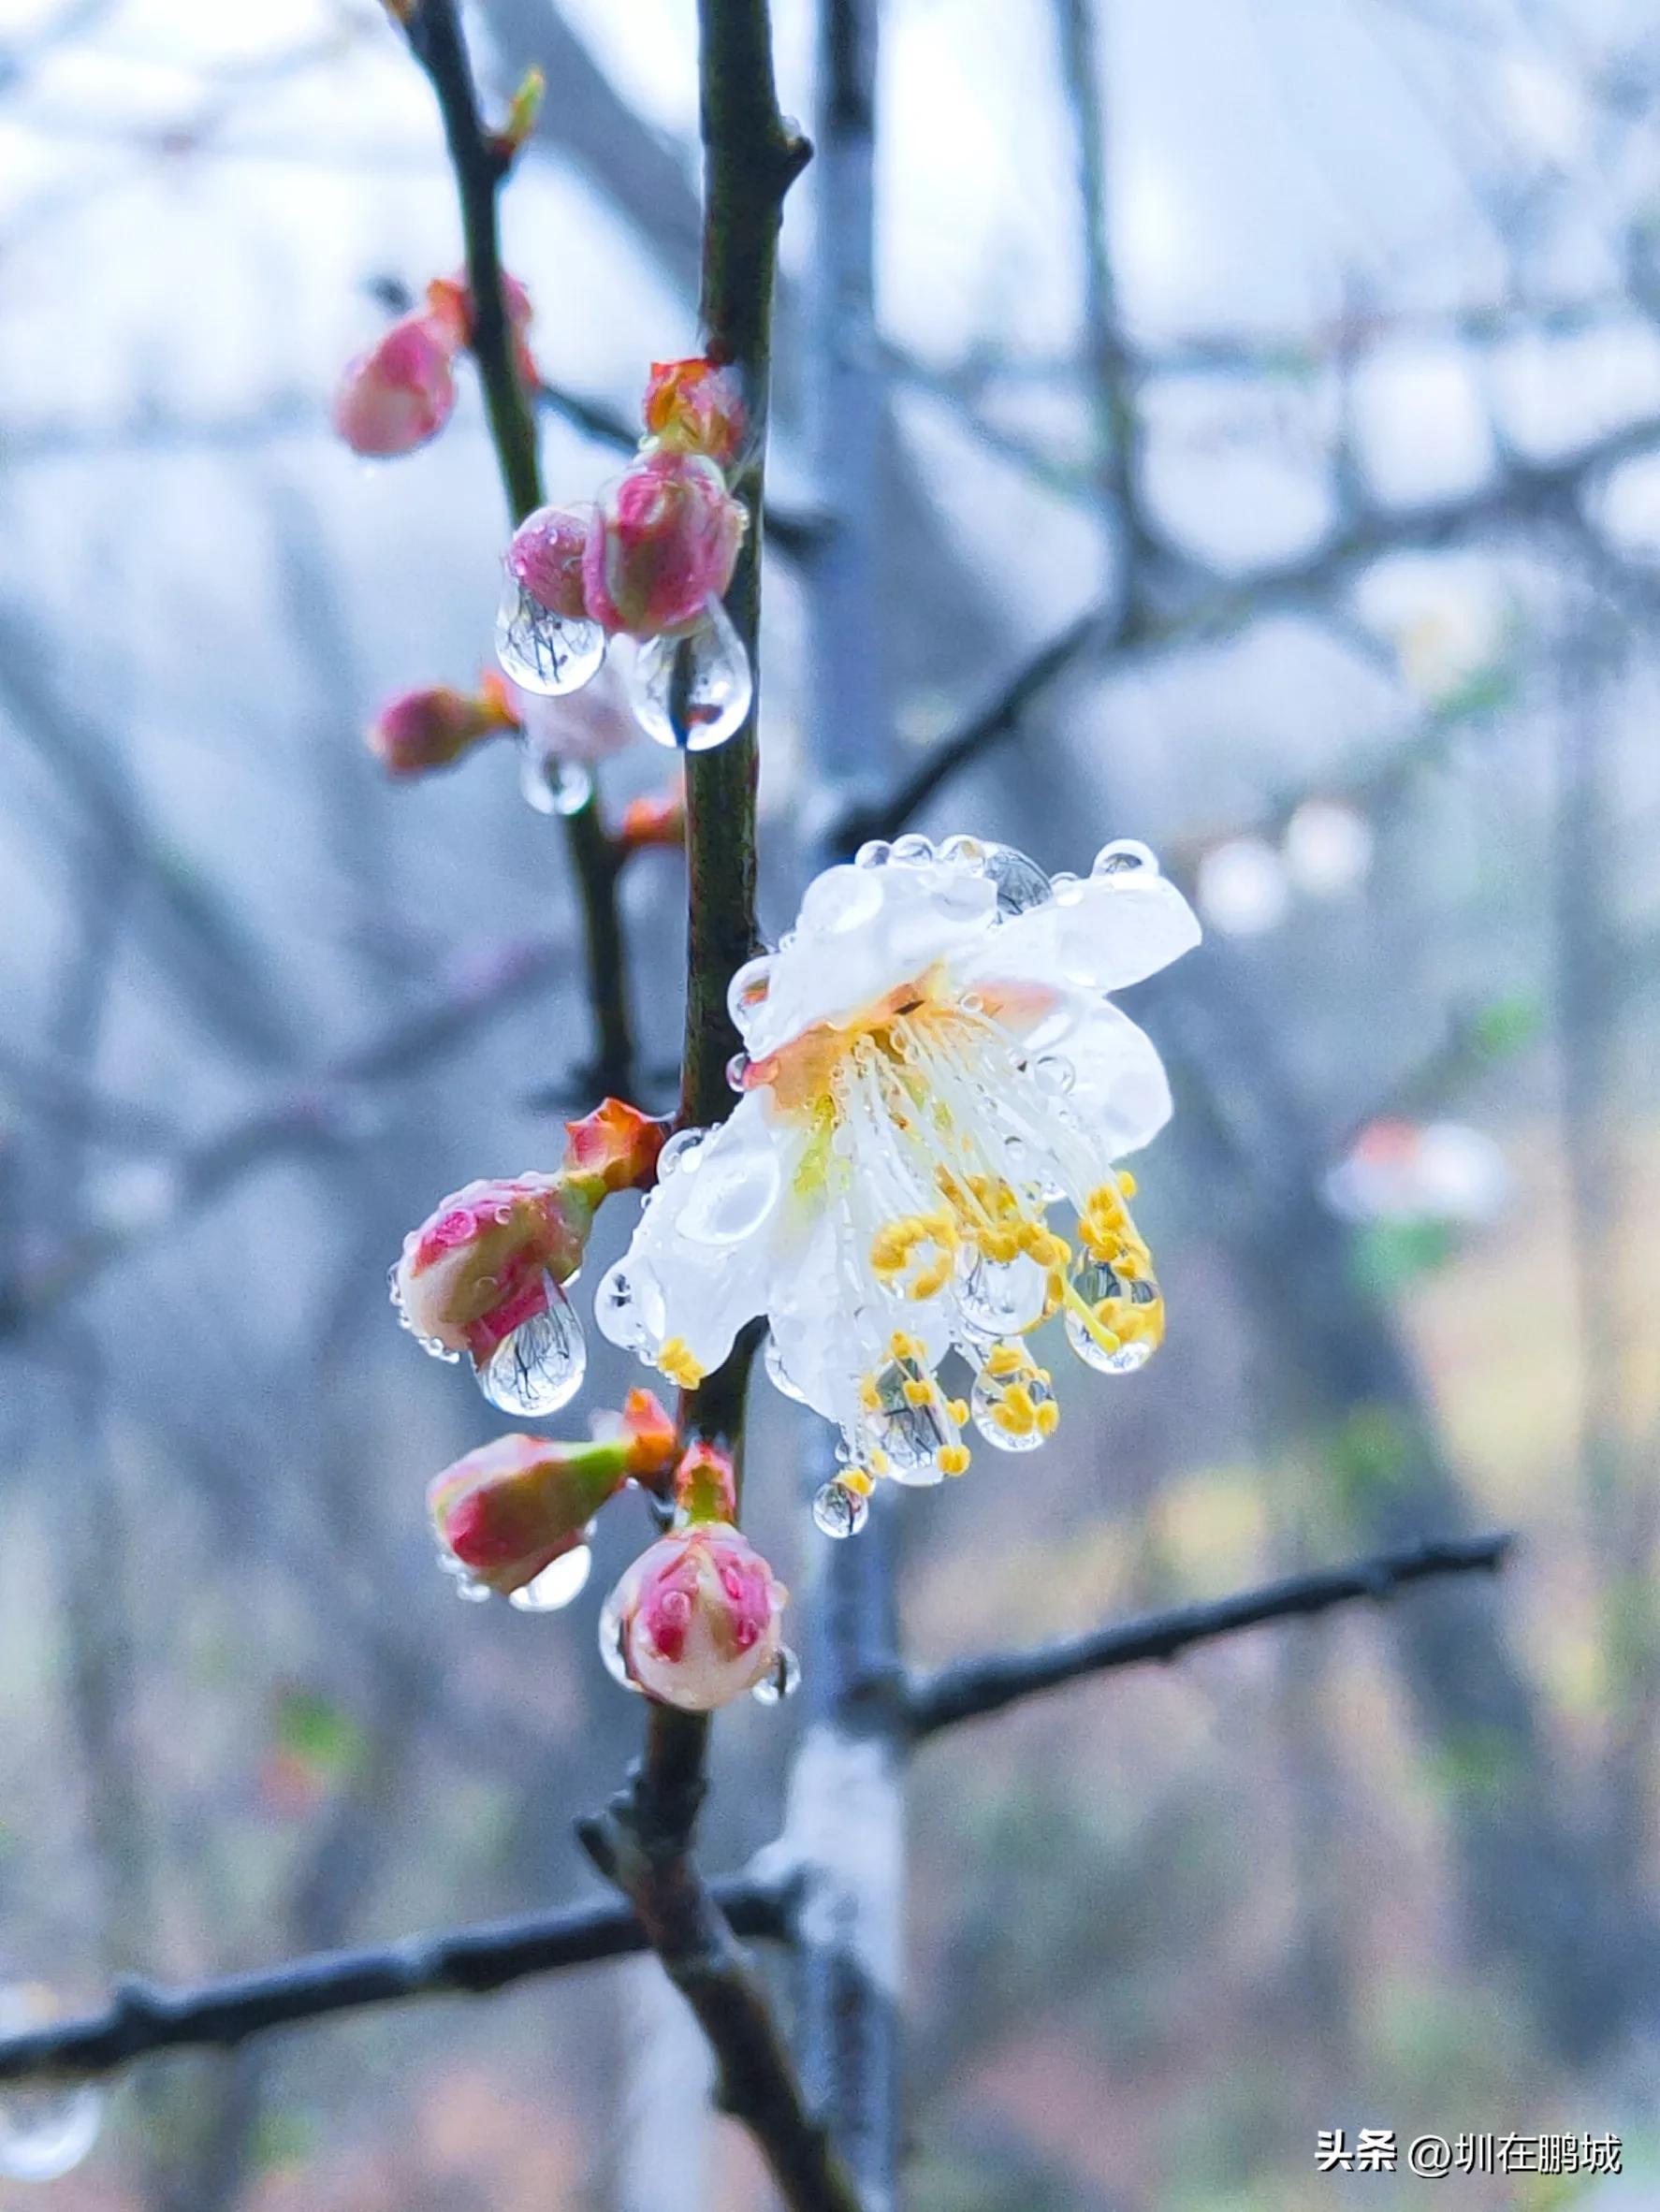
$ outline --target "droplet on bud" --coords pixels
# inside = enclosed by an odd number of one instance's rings
[[[509,1594],[509,1604],[517,1609],[531,1613],[553,1612],[568,1607],[583,1590],[589,1579],[593,1557],[588,1544],[580,1544],[554,1560],[529,1582]]]
[[[787,1647],[780,1647],[771,1669],[752,1687],[751,1695],[755,1702],[765,1707],[775,1707],[793,1695],[799,1684],[800,1667],[794,1652]]]
[[[594,783],[591,772],[581,764],[565,760],[528,738],[521,738],[519,780],[522,794],[532,809],[542,814],[568,817],[578,813],[593,794]]]
[[[857,1535],[866,1523],[869,1512],[868,1499],[841,1479],[835,1479],[824,1484],[816,1494],[812,1506],[812,1515],[815,1524],[823,1535],[835,1540],[844,1540]]]
[[[714,749],[733,737],[747,718],[753,697],[753,677],[746,649],[721,603],[711,598],[704,622],[688,635],[656,635],[638,648],[629,676],[629,697],[636,720],[648,736],[668,749],[695,751]]]
[[[598,673],[605,652],[605,633],[597,622],[559,615],[545,606],[509,575],[498,611],[495,638],[498,661],[507,677],[525,690],[546,696],[558,696],[579,690]]]
[[[612,1679],[625,1688],[636,1694],[644,1694],[629,1670],[626,1654],[626,1629],[619,1585],[606,1598],[600,1614],[598,1633],[599,1646],[603,1664]]]
[[[578,1392],[586,1368],[586,1347],[580,1323],[561,1286],[545,1275],[546,1305],[515,1327],[476,1372],[480,1389],[489,1403],[505,1413],[539,1418],[557,1412]]]

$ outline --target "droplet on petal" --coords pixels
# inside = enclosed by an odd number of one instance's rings
[[[543,1278],[546,1302],[543,1309],[518,1323],[477,1371],[478,1385],[488,1400],[502,1412],[541,1419],[563,1407],[579,1390],[586,1367],[586,1347],[581,1325],[562,1288],[549,1277]]]
[[[785,1397],[796,1403],[807,1403],[806,1396],[789,1375],[784,1365],[776,1339],[769,1334],[766,1340],[764,1354],[764,1370],[773,1386]]]
[[[988,849],[982,840],[968,835],[956,835],[947,839],[939,849],[939,858],[946,864],[972,873],[985,872]]]
[[[1159,1341],[1158,1327],[1148,1328],[1134,1317],[1138,1308],[1156,1309],[1161,1304],[1158,1285],[1150,1276],[1125,1277],[1108,1261],[1081,1251],[1071,1270],[1070,1287],[1095,1321],[1093,1329],[1070,1299],[1065,1313],[1065,1328],[1071,1348],[1082,1361],[1102,1374],[1124,1375],[1135,1372],[1147,1363]]]
[[[721,603],[711,598],[704,622],[689,635],[657,635],[640,646],[629,675],[630,702],[637,721],[649,737],[668,749],[695,751],[714,749],[730,739],[743,724],[753,699],[753,677],[746,649]]]
[[[534,1613],[557,1611],[570,1606],[589,1581],[593,1554],[588,1544],[580,1544],[555,1559],[529,1582],[509,1594],[509,1604],[518,1610]]]
[[[660,1184],[682,1169],[692,1170],[698,1165],[696,1156],[710,1132],[702,1128],[678,1130],[664,1142],[658,1157],[657,1173]]]
[[[733,976],[727,994],[728,1011],[735,1024],[741,1027],[746,1017],[757,1011],[767,1000],[774,963],[770,955],[762,954],[745,963]]]
[[[800,927],[815,935],[835,936],[860,927],[879,911],[882,903],[881,890],[869,872],[854,866],[831,867],[815,879],[804,895],[800,913]]]
[[[1041,1056],[1031,1067],[1032,1079],[1050,1097],[1063,1097],[1073,1088],[1075,1081],[1075,1070],[1071,1062],[1062,1055],[1049,1054]]]
[[[619,1259],[607,1270],[597,1288],[594,1300],[595,1321],[604,1338],[623,1349],[633,1349],[640,1344],[644,1333],[636,1304],[633,1282],[624,1259]]]
[[[766,1707],[775,1707],[793,1695],[799,1684],[800,1667],[795,1653],[786,1646],[779,1649],[772,1667],[752,1689],[751,1695],[755,1702]]]
[[[921,866],[931,862],[935,856],[932,841],[925,836],[911,832],[894,841],[889,857],[892,864],[906,866]]]
[[[592,679],[603,662],[606,643],[604,631],[596,622],[560,615],[542,605],[514,577],[508,577],[499,607],[495,637],[498,661],[506,676],[524,690],[546,696],[556,696],[577,691]]]
[[[872,868],[887,866],[894,849],[886,839],[874,839],[863,843],[855,852],[853,866],[864,868]]]
[[[1118,839],[1104,845],[1096,856],[1091,872],[1097,878],[1137,873],[1158,873],[1158,863],[1151,848],[1142,841],[1133,839]]]
[[[531,808],[541,814],[568,817],[579,812],[592,795],[595,782],[590,770],[580,764],[563,759],[528,738],[521,738],[519,780],[522,794]]]
[[[748,1054],[740,1050],[730,1057],[726,1065],[725,1075],[729,1086],[734,1092],[741,1095],[746,1087],[746,1079],[750,1063]]]
[[[867,1522],[869,1511],[869,1500],[839,1478],[824,1483],[815,1495],[812,1506],[812,1516],[816,1526],[823,1535],[835,1540],[845,1540],[859,1533]]]
[[[983,872],[997,884],[998,913],[1007,919],[1047,902],[1051,894],[1050,879],[1028,856],[1009,846],[990,842],[984,849]]]
[[[696,1244],[718,1245],[740,1243],[753,1233],[771,1214],[781,1188],[781,1173],[776,1153],[770,1150],[724,1160],[718,1158],[702,1169],[696,1188],[679,1215],[679,1233]]]

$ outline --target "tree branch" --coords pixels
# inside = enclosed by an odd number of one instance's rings
[[[1358,1598],[1388,1599],[1405,1586],[1430,1578],[1499,1569],[1512,1549],[1512,1536],[1496,1535],[1425,1543],[1363,1559],[1347,1566],[1293,1576],[1221,1600],[1195,1603],[1031,1649],[961,1662],[910,1679],[906,1698],[910,1733],[915,1740],[1078,1679],[1152,1660],[1170,1661],[1194,1645],[1275,1620],[1313,1615]]]
[[[519,376],[501,265],[497,201],[506,167],[501,150],[483,124],[456,0],[414,0],[406,22],[409,42],[436,95],[458,188],[473,315],[472,349],[477,361],[493,445],[512,519],[516,524],[544,501],[532,406]],[[596,1055],[592,1075],[596,1089],[627,1093],[631,1086],[633,1046],[617,886],[618,855],[593,798],[563,820],[583,910]]]
[[[50,2073],[104,2074],[156,2051],[184,2047],[231,2048],[270,2029],[426,1996],[490,1993],[524,1978],[644,1951],[648,1936],[626,1903],[597,1899],[582,1906],[518,1916],[379,1947],[333,1951],[289,1961],[275,1968],[171,1989],[135,1980],[123,1986],[106,2011],[0,2039],[0,2082]],[[781,1884],[741,1874],[711,1884],[709,1895],[732,1929],[751,1938],[788,1940],[790,1894]]]

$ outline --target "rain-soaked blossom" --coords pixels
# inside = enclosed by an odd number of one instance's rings
[[[595,1212],[605,1196],[648,1176],[663,1141],[660,1125],[619,1101],[609,1099],[592,1115],[568,1125],[564,1163],[560,1171],[474,1182],[448,1197],[407,1238],[391,1277],[391,1295],[406,1326],[428,1349],[444,1358],[470,1357],[486,1395],[504,1410],[540,1415],[559,1409],[580,1385],[585,1361],[581,1331],[563,1288],[579,1268]]]
[[[787,1662],[780,1644],[781,1618],[788,1593],[734,1522],[735,1501],[730,1459],[710,1444],[691,1446],[676,1472],[675,1492],[680,1525],[653,1544],[624,1572],[601,1614],[600,1638],[605,1665],[619,1680],[661,1701],[692,1711],[710,1711],[777,1679]]]
[[[740,375],[734,367],[718,365],[702,357],[652,364],[642,410],[647,432],[667,450],[702,456],[730,470],[741,453],[747,424]]]
[[[1105,995],[1151,974],[1199,941],[1196,919],[1143,846],[1125,841],[1103,848],[1088,879],[1048,878],[1013,849],[957,837],[938,851],[910,837],[823,872],[808,889],[794,931],[734,978],[729,1005],[747,1049],[732,1070],[742,1099],[726,1124],[671,1141],[628,1252],[601,1286],[595,1307],[601,1329],[681,1385],[693,1385],[725,1357],[744,1322],[766,1315],[772,1379],[839,1426],[844,1473],[820,1523],[847,1535],[874,1477],[928,1484],[966,1467],[968,1419],[994,1447],[1017,1452],[1043,1441],[1060,1414],[1054,1378],[1026,1340],[1043,1320],[1059,1315],[1072,1353],[1099,1372],[1130,1373],[1160,1342],[1164,1308],[1148,1250],[1129,1212],[1135,1185],[1115,1164],[1149,1141],[1170,1114],[1169,1086],[1156,1048]],[[954,1348],[972,1376],[967,1399],[952,1394],[939,1372]]]
[[[585,1542],[589,1527],[601,1507],[631,1480],[651,1485],[673,1466],[678,1448],[672,1421],[650,1391],[635,1390],[611,1428],[585,1442],[560,1442],[524,1433],[504,1434],[463,1456],[435,1478],[428,1491],[428,1509],[443,1556],[474,1583],[507,1595],[535,1581],[549,1566]]]
[[[588,532],[583,568],[587,613],[607,631],[646,638],[686,633],[706,620],[709,601],[721,599],[730,583],[748,519],[715,464],[695,455],[663,452],[648,455],[632,466],[602,498]]]

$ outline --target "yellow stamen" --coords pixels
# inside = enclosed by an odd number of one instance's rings
[[[939,1454],[939,1463],[943,1474],[947,1476],[959,1476],[966,1472],[970,1463],[970,1454],[968,1448],[959,1443],[944,1447]]]
[[[691,1352],[684,1339],[677,1336],[666,1340],[657,1355],[657,1364],[661,1372],[670,1380],[686,1389],[695,1388],[704,1380],[706,1372]]]

